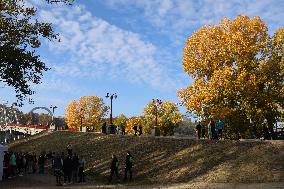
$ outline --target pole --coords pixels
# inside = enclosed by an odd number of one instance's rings
[[[158,109],[157,105],[155,105],[156,111],[156,118],[155,122],[156,128],[158,125],[158,118],[157,120],[158,114]]]
[[[110,109],[111,107],[110,118],[110,124],[112,125],[113,124],[112,121],[112,104],[113,96],[110,97],[111,101],[111,104]]]
[[[82,115],[80,116],[81,120],[79,121],[81,121],[80,128],[81,133],[82,131]]]

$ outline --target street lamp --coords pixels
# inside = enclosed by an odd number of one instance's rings
[[[56,108],[59,108],[56,106],[51,105],[50,108],[51,110],[52,108],[52,126],[54,123],[54,112]],[[56,127],[55,130],[57,130]]]
[[[158,120],[158,106],[159,108],[162,104],[162,100],[158,99],[152,99],[153,104],[155,108],[155,129],[154,127],[155,131],[155,136],[159,134],[157,132]]]
[[[110,114],[110,125],[112,125],[113,124],[112,119],[112,100],[117,98],[117,94],[115,92],[114,94],[106,93],[108,94],[104,97],[109,98],[110,98],[111,102],[110,109],[111,109]]]

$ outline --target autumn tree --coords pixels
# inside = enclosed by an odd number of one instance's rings
[[[97,131],[101,130],[100,125],[101,127],[102,118],[106,116],[108,109],[108,107],[104,104],[103,99],[97,96],[82,96],[79,101],[79,105],[80,113],[83,118],[82,119],[83,125],[94,131],[96,130]]]
[[[217,25],[204,26],[192,34],[187,41],[183,51],[183,69],[193,78],[193,84],[179,91],[178,95],[189,111],[193,112],[197,115],[206,118],[222,119],[226,121],[229,129],[236,133],[240,131],[244,133],[250,128],[260,128],[266,118],[271,132],[273,133],[273,125],[282,114],[284,97],[283,86],[283,28],[279,29],[272,38],[269,37],[266,24],[258,17],[251,18],[241,15],[232,20],[225,18]]]
[[[114,119],[114,124],[118,126],[122,126],[120,125],[126,126],[127,117],[123,114],[122,114],[118,116]]]
[[[79,130],[80,126],[80,111],[78,103],[74,100],[68,104],[68,105],[65,110],[65,120],[68,127],[68,129],[72,129]]]
[[[149,133],[151,129],[153,129],[155,125],[156,114],[157,112],[158,123],[158,127],[161,131],[162,135],[172,135],[174,131],[174,130],[182,120],[182,115],[178,109],[176,103],[168,101],[163,101],[159,107],[158,108],[154,105],[152,101],[145,106],[144,111],[144,119],[145,119],[144,123],[145,127],[145,131]]]

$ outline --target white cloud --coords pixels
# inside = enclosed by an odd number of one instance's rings
[[[57,73],[64,76],[96,78],[103,79],[123,79],[131,82],[148,84],[155,88],[166,89],[176,89],[177,82],[170,75],[163,64],[156,59],[159,52],[156,46],[149,42],[142,40],[139,34],[124,30],[99,18],[95,17],[82,6],[75,6],[71,7],[58,7],[51,10],[41,10],[39,14],[40,19],[45,21],[52,22],[60,33],[61,43],[49,43],[50,50],[65,56],[69,56],[68,62],[53,65]],[[165,3],[159,14],[165,14],[172,4]]]
[[[132,1],[134,0],[105,0],[106,4],[113,9],[123,11],[131,9],[142,10],[145,17],[154,27],[158,27],[170,37],[174,40],[180,40],[180,36],[184,36],[203,25],[210,24],[217,24],[224,16],[231,18],[231,19],[240,14],[246,14],[250,16],[259,16],[268,24],[271,34],[279,27],[283,27],[284,11],[284,0],[208,0],[154,0],[150,1],[140,0]],[[179,41],[179,46],[184,40],[182,41]]]

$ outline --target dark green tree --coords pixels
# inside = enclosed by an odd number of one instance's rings
[[[24,0],[1,0],[0,3],[0,81],[6,85],[13,87],[15,90],[18,101],[18,105],[22,105],[23,100],[34,93],[31,88],[31,84],[40,84],[43,73],[49,70],[45,63],[42,61],[36,51],[41,46],[41,42],[44,38],[53,41],[58,40],[58,35],[54,31],[51,23],[40,22],[35,18],[36,10],[34,7],[27,7]],[[44,0],[48,3],[57,3],[61,2],[67,4],[71,4],[74,0]]]

